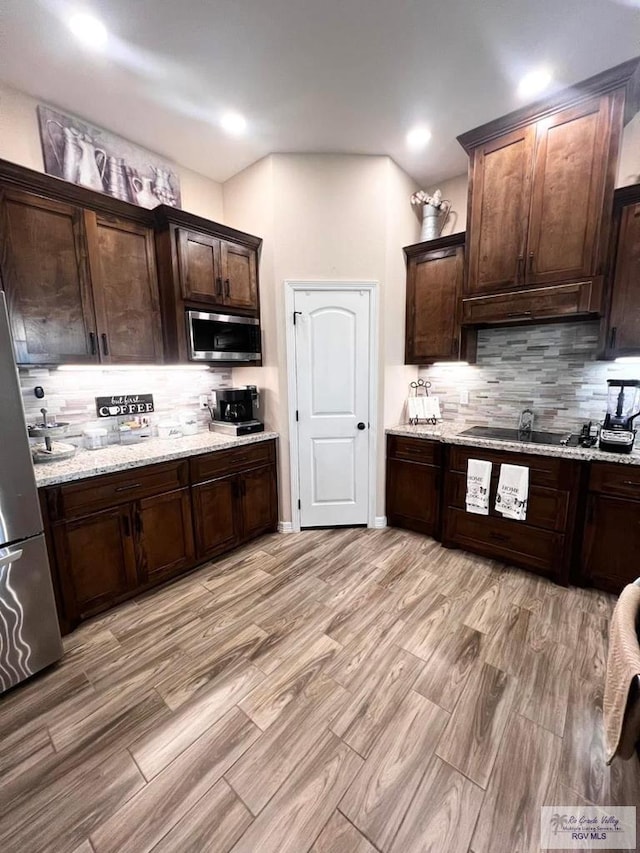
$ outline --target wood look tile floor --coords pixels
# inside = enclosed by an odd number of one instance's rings
[[[559,587],[526,572],[462,552],[445,550],[431,539],[399,530],[340,529],[268,536],[165,587],[130,602],[86,624],[66,638],[62,663],[0,699],[0,852],[5,853],[338,853],[527,853],[538,850],[541,805],[640,805],[640,764],[636,761],[605,766],[601,715],[608,624],[615,598],[595,591]]]

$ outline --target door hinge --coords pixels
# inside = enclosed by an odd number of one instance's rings
[[[298,499],[298,508],[300,511],[301,507],[301,501],[302,500]]]
[[[293,323],[295,326],[297,321],[296,319],[296,315],[300,314],[301,316],[302,312],[300,311],[294,311],[293,314]]]
[[[299,421],[299,412],[300,411],[296,410],[295,417],[296,421]]]

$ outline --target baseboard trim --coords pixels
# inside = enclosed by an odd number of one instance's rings
[[[374,518],[373,529],[382,529],[387,527],[387,516],[378,516]]]
[[[289,521],[278,521],[278,532],[283,533],[294,533],[293,523]]]

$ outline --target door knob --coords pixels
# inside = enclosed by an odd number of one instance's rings
[[[366,426],[364,422],[359,422],[357,425],[357,429],[359,430],[363,430],[367,427]]]

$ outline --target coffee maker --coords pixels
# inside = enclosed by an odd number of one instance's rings
[[[613,379],[608,381],[608,390],[607,411],[600,435],[599,446],[601,450],[623,453],[630,453],[633,447],[636,431],[633,427],[633,421],[640,413],[640,380],[629,380]]]
[[[259,408],[259,394],[256,385],[249,385],[242,388],[221,389],[212,391],[212,406],[209,407],[212,420],[209,426],[209,430],[232,435],[241,436],[264,431],[264,424],[255,417],[256,412]]]

